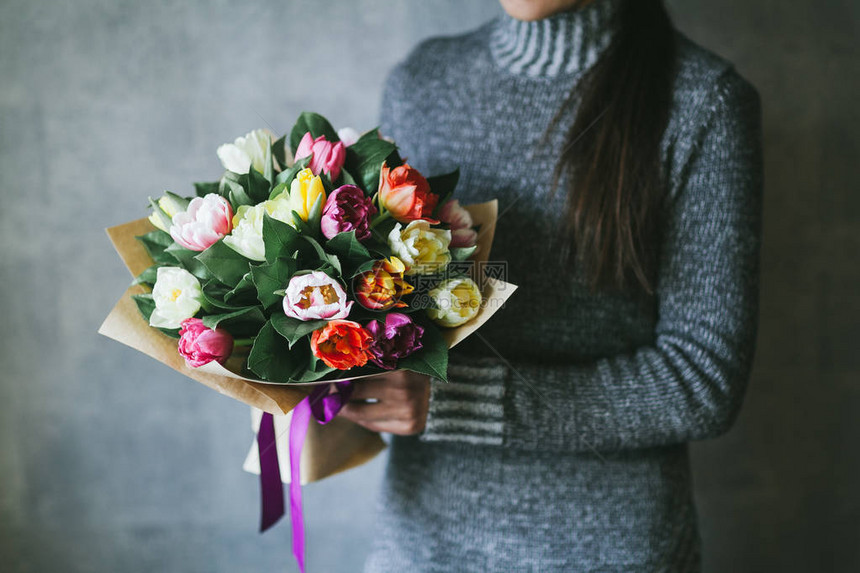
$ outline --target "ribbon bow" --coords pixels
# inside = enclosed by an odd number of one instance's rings
[[[302,450],[311,416],[321,424],[325,424],[331,421],[348,401],[353,389],[352,382],[346,381],[317,386],[309,395],[300,402],[292,412],[289,441],[289,452],[291,476],[290,483],[290,509],[292,528],[293,552],[301,572],[305,573],[305,550],[304,527],[302,508],[300,463]],[[284,495],[277,453],[273,415],[264,411],[257,437],[261,471],[260,475],[262,508],[261,517],[261,532],[265,531],[275,524],[285,513]]]

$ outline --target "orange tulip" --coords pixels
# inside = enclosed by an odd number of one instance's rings
[[[391,169],[383,162],[381,170],[378,197],[380,205],[398,221],[407,223],[417,219],[425,219],[435,224],[437,220],[429,219],[439,200],[439,196],[431,192],[429,184],[422,174],[407,164]]]
[[[311,336],[311,350],[316,357],[323,361],[327,366],[341,370],[346,370],[356,366],[364,366],[371,357],[370,349],[373,338],[371,334],[356,322],[345,320],[331,320],[323,327],[313,332]]]

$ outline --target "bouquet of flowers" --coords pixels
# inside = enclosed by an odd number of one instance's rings
[[[182,197],[168,192],[153,204],[149,220],[156,229],[137,237],[154,262],[134,279],[150,291],[131,296],[145,321],[177,341],[177,350],[191,368],[237,359],[236,370],[243,376],[274,383],[313,383],[404,368],[446,380],[448,346],[439,329],[461,326],[475,318],[482,306],[482,290],[460,263],[477,250],[477,232],[469,212],[450,198],[457,182],[458,172],[427,178],[399,157],[396,146],[373,130],[359,137],[347,131],[339,135],[322,116],[304,112],[288,136],[277,139],[265,130],[256,130],[218,148],[218,155],[227,171],[218,182],[195,184],[196,197]]]
[[[365,462],[385,447],[377,435],[334,415],[348,396],[352,380],[400,368],[447,380],[448,350],[485,322],[516,288],[481,272],[490,251],[497,212],[496,201],[464,207],[452,198],[459,172],[426,178],[401,158],[395,144],[373,130],[361,135],[347,128],[338,132],[319,114],[303,113],[287,136],[277,138],[266,130],[256,130],[218,148],[217,154],[226,171],[217,182],[195,183],[195,196],[184,197],[169,192],[152,201],[149,217],[107,229],[115,247],[135,279],[100,328],[100,332],[147,354],[194,379],[261,410],[254,464],[259,466],[263,488],[263,529],[270,527],[284,512],[279,465],[289,457],[294,550],[303,570],[303,528],[299,485]],[[273,414],[288,414],[290,440],[289,455],[278,457]],[[308,424],[311,415],[324,425]]]
[[[278,139],[267,130],[256,130],[216,149],[225,170],[219,181],[195,184],[195,197],[184,197],[168,192],[152,203],[149,217],[107,229],[112,242],[135,279],[99,329],[101,333],[143,352],[207,386],[271,414],[287,414],[310,393],[311,385],[348,380],[401,367],[446,380],[447,350],[474,331],[500,307],[516,288],[480,272],[490,253],[497,211],[496,201],[463,207],[451,197],[458,179],[457,172],[426,178],[399,156],[396,145],[373,130],[361,135],[348,129],[337,132],[323,116],[303,112],[289,134]],[[308,465],[302,481],[312,481],[369,459],[383,447],[377,435],[337,419],[325,431],[337,441],[328,445],[324,462]],[[313,451],[318,427],[310,431],[305,447]]]

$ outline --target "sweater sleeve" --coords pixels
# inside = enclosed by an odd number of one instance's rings
[[[720,77],[696,115],[698,124],[676,144],[688,150],[681,163],[672,170],[659,267],[656,297],[658,314],[653,341],[626,354],[605,357],[590,363],[552,364],[507,360],[500,355],[490,363],[450,367],[448,384],[433,381],[429,417],[423,441],[448,440],[520,448],[586,452],[651,447],[714,437],[729,429],[739,410],[752,364],[757,326],[758,280],[762,183],[762,169],[759,98],[754,88],[733,71]]]

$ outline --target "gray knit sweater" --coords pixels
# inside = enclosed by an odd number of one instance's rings
[[[617,0],[598,0],[584,9],[525,24],[504,16],[468,34],[425,41],[390,74],[384,95],[382,129],[395,138],[412,165],[430,175],[461,167],[460,200],[467,203],[499,198],[500,211],[492,259],[508,263],[508,277],[520,290],[452,359],[449,384],[434,382],[427,428],[420,437],[395,437],[380,498],[375,545],[366,567],[368,572],[425,572],[698,571],[699,549],[686,443],[718,436],[729,428],[739,410],[751,366],[756,330],[758,261],[762,186],[759,101],[755,90],[726,62],[677,34],[679,61],[672,114],[662,145],[667,186],[657,296],[647,305],[621,295],[588,293],[580,274],[559,269],[555,242],[565,194],[550,195],[551,172],[564,136],[559,129],[542,145],[542,136],[565,96],[610,41],[607,20]]]

